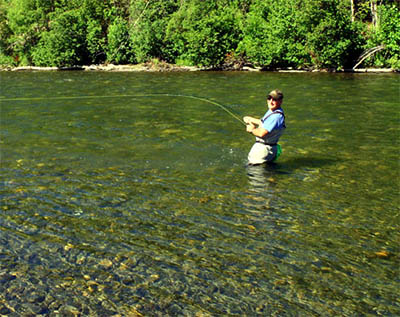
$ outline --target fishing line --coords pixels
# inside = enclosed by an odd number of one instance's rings
[[[241,123],[241,124],[246,125],[239,116],[234,113],[225,106],[217,102],[210,100],[206,98],[189,95],[175,94],[164,93],[162,94],[146,94],[140,95],[142,94],[131,95],[127,94],[123,95],[103,96],[96,95],[90,96],[91,95],[83,96],[73,96],[39,97],[31,97],[9,98],[0,98],[0,102],[3,101],[28,101],[45,100],[43,99],[50,100],[62,100],[83,99],[94,99],[99,98],[97,99],[116,98],[127,98],[150,97],[160,96],[175,97],[180,97],[189,98],[206,102],[214,105],[218,107],[226,112]]]

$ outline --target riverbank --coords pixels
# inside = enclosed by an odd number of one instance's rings
[[[145,64],[125,65],[113,65],[115,64],[97,65],[80,66],[72,67],[43,67],[31,66],[9,67],[4,67],[0,68],[1,71],[98,71],[121,72],[147,72],[151,71],[155,72],[190,71],[198,71],[203,70],[202,68],[185,66],[180,66],[163,63],[156,64],[146,63]]]
[[[68,67],[48,67],[26,66],[14,67],[8,66],[0,67],[0,71],[95,71],[118,72],[182,72],[205,71],[269,71],[293,73],[316,72],[331,72],[362,73],[396,73],[400,72],[400,69],[372,68],[346,69],[342,70],[330,69],[299,69],[285,68],[267,69],[259,67],[253,67],[249,66],[237,67],[210,68],[191,66],[183,66],[165,63],[164,62],[154,63],[148,63],[129,65],[117,65],[111,64]]]

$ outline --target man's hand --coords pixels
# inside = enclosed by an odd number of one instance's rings
[[[243,121],[247,124],[251,123],[250,122],[251,117],[247,116],[245,116],[244,118],[243,116]]]
[[[253,117],[248,116],[244,116],[246,117],[243,117],[243,121],[247,124],[251,124],[255,126],[256,127],[258,127],[261,123],[260,119],[257,119]]]
[[[256,127],[254,124],[250,123],[249,122],[246,126],[246,131],[250,133],[252,133],[252,132]]]

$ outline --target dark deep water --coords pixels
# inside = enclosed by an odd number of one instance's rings
[[[260,315],[311,316],[400,315],[399,284],[400,249],[399,222],[399,126],[400,77],[395,74],[311,74],[210,72],[174,73],[1,72],[0,77],[0,147],[1,151],[0,216],[0,314],[13,316],[30,315],[70,315],[219,316],[224,315],[249,316]],[[253,141],[242,124],[222,108],[203,100],[162,94],[197,96],[227,106],[233,114],[260,116],[264,113],[266,92],[280,88],[285,94],[284,106],[288,127],[281,141],[283,153],[274,166],[246,168],[246,158]]]

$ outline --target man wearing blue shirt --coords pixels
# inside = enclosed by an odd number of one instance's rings
[[[286,127],[285,124],[285,118],[283,110],[281,107],[283,100],[283,95],[281,91],[277,89],[275,89],[268,94],[267,100],[268,110],[260,120],[246,115],[243,119],[246,124],[246,131],[256,136],[256,141],[249,153],[248,160],[250,165],[257,165],[272,161],[276,158],[278,150],[278,142]]]

